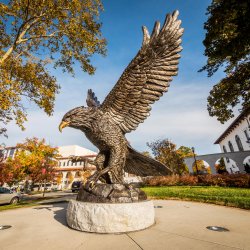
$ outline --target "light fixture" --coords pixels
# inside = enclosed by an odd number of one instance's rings
[[[8,229],[12,227],[11,225],[0,225],[0,230],[3,230]]]
[[[230,230],[228,229],[223,227],[215,226],[207,226],[206,228],[209,230],[220,232],[227,232]]]

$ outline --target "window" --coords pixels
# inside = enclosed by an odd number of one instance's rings
[[[239,149],[239,151],[244,151],[240,138],[237,134],[235,137],[235,138],[237,145]]]
[[[67,161],[67,166],[69,166],[70,161]]]
[[[11,148],[13,149],[10,149],[9,157],[13,158],[15,152],[15,148]]]
[[[244,130],[244,133],[246,137],[247,141],[249,141],[250,143],[250,137],[247,130]]]
[[[225,145],[223,145],[223,152],[226,153],[227,153],[227,150]],[[230,161],[228,157],[226,157],[226,158],[227,163],[231,162]]]
[[[230,140],[228,143],[228,147],[229,146],[231,152],[234,152],[234,149],[232,144]]]
[[[63,165],[64,167],[66,164],[64,160]]]
[[[4,194],[5,193],[9,194],[10,193],[11,193],[9,189],[2,187],[0,187],[0,193]]]

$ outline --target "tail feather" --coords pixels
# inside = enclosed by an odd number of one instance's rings
[[[146,156],[136,151],[132,148],[128,146],[128,150],[129,152],[126,161],[125,168],[125,172],[139,176],[157,176],[168,175],[172,173],[172,171],[168,167],[152,158]]]

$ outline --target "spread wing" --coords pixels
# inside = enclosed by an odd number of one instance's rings
[[[91,90],[93,89],[89,89],[87,95],[86,104],[87,102],[88,107],[99,107],[100,105],[100,103],[95,95],[95,93]]]
[[[161,30],[160,29],[160,23],[156,21],[151,37],[150,37],[146,27],[143,27],[143,43],[141,49],[125,70],[122,75],[101,106],[101,109],[109,114],[111,119],[116,123],[117,123],[124,133],[130,132],[136,129],[138,125],[146,119],[151,109],[150,105],[159,99],[167,90],[172,79],[172,76],[177,75],[177,67],[180,56],[178,53],[182,50],[181,45],[181,37],[184,29],[180,28],[181,21],[177,19],[178,15],[178,11],[175,11],[172,15],[168,14]]]

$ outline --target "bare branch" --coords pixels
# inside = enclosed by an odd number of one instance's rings
[[[21,26],[20,26],[16,36],[15,40],[13,44],[7,51],[0,60],[0,65],[4,63],[4,62],[10,55],[16,47],[17,45],[21,43],[22,42],[18,42],[21,41],[23,37],[32,26],[36,24],[39,20],[41,18],[46,15],[44,14],[40,14],[42,15],[32,17],[29,19],[23,22]],[[33,21],[30,23],[28,22]],[[25,30],[24,28],[25,26]]]

